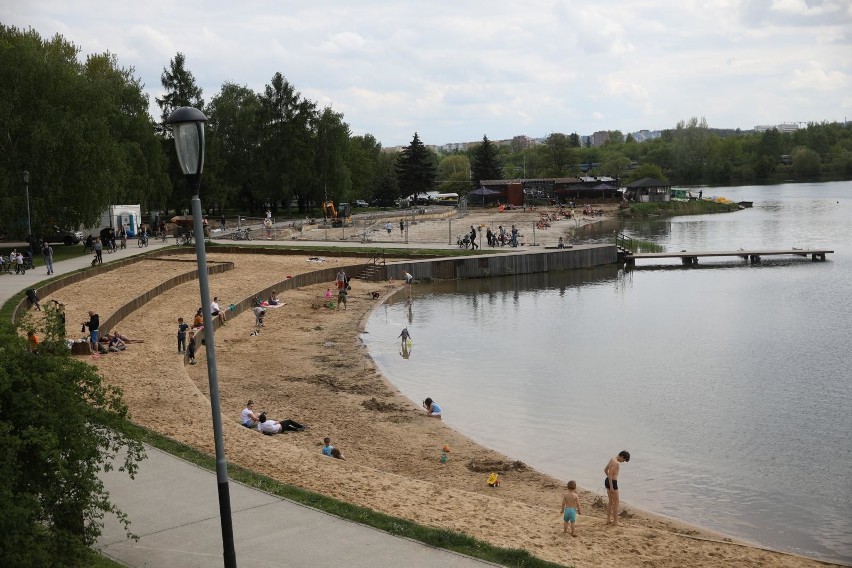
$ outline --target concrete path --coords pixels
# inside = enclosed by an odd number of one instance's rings
[[[133,568],[222,568],[223,560],[216,474],[151,447],[146,447],[148,458],[142,462],[135,480],[117,472],[102,473],[101,477],[112,501],[132,520],[131,531],[141,538],[137,541],[129,540],[116,519],[107,517],[104,531],[96,546],[107,556]],[[496,565],[429,546],[335,517],[314,509],[229,481],[237,563],[242,566],[331,568],[340,566],[363,567],[385,566],[470,568]],[[22,275],[0,274],[0,304],[48,277],[41,266]],[[54,273],[60,275],[90,266],[90,255],[54,263]],[[148,248],[140,249],[135,246],[104,256],[104,263],[124,258],[166,245],[152,242]],[[284,244],[262,241],[256,244]]]

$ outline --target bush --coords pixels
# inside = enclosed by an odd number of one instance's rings
[[[9,324],[0,329],[0,499],[0,565],[22,567],[36,566],[75,567],[86,562],[90,554],[89,548],[101,533],[105,512],[115,513],[127,529],[129,525],[125,515],[109,501],[98,473],[112,469],[112,460],[121,449],[127,453],[118,466],[132,477],[137,469],[137,462],[144,457],[142,445],[128,427],[128,412],[118,389],[103,384],[93,367],[71,357],[64,341],[64,329],[56,309],[48,305],[44,327],[26,326],[46,335],[37,352],[29,352],[25,341]]]

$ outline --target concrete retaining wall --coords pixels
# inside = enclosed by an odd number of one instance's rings
[[[615,245],[604,245],[590,245],[566,249],[546,249],[539,251],[526,250],[515,253],[506,253],[490,255],[398,262],[387,265],[387,277],[393,279],[403,279],[403,271],[408,271],[418,280],[444,280],[478,278],[567,270],[612,264],[617,262],[617,250]]]

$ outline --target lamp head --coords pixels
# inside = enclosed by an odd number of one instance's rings
[[[30,173],[26,170],[22,172],[22,179],[24,183],[24,184],[28,185],[30,180]]]
[[[204,127],[207,117],[198,109],[191,107],[180,107],[172,112],[166,122],[172,126],[179,163],[184,174],[188,176],[200,176],[203,169],[205,144]]]

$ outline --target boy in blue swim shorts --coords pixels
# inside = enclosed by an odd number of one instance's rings
[[[567,483],[567,492],[563,495],[562,507],[564,526],[564,533],[568,532],[569,523],[570,523],[571,535],[576,537],[575,530],[576,514],[581,514],[581,510],[579,498],[576,492],[576,482],[572,480]]]

